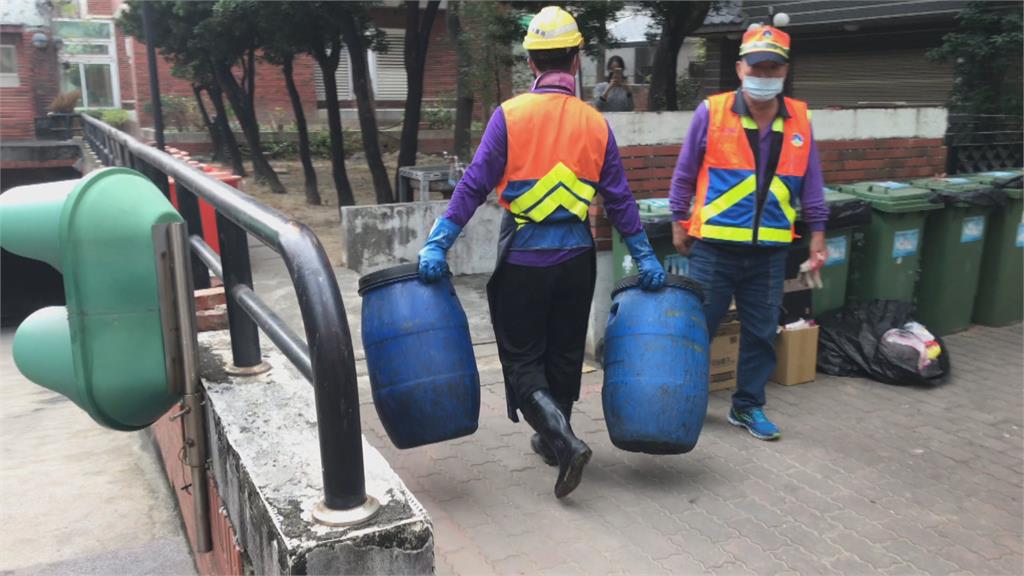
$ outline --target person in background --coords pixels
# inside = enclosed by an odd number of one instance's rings
[[[793,242],[797,203],[811,232],[809,268],[817,271],[827,259],[824,229],[828,214],[819,159],[811,128],[807,103],[781,95],[789,67],[790,37],[777,28],[755,24],[744,34],[736,68],[742,87],[737,91],[710,96],[696,110],[678,159],[669,194],[673,220],[673,243],[679,253],[690,258],[689,274],[704,287],[708,334],[713,335],[735,296],[741,328],[738,382],[728,419],[733,425],[743,427],[760,440],[779,439],[779,428],[764,415],[765,387],[776,365],[775,343],[783,295],[787,248]]]
[[[631,92],[625,83],[625,67],[623,59],[617,55],[609,58],[607,64],[607,81],[595,85],[593,104],[600,112],[626,112],[634,110],[634,104]]]
[[[562,499],[577,487],[592,450],[571,431],[570,420],[572,404],[579,398],[586,335],[596,276],[594,244],[588,221],[589,207],[596,193],[601,193],[608,218],[622,235],[639,270],[641,288],[659,289],[666,276],[640,223],[638,206],[629,188],[612,131],[600,113],[575,96],[575,80],[583,38],[571,14],[553,5],[542,10],[530,22],[524,44],[536,79],[530,92],[503,102],[490,119],[473,160],[453,193],[444,217],[437,221],[419,255],[419,276],[425,282],[437,281],[447,271],[446,254],[468,221],[494,188],[504,212],[499,235],[498,263],[486,291],[504,376],[509,419],[518,421],[517,410],[535,431],[530,445],[548,464],[560,467],[553,491]]]

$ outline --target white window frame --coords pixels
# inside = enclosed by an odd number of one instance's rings
[[[15,69],[13,73],[0,73],[0,88],[13,88],[20,87],[19,67],[17,46],[12,44],[2,44],[0,47],[0,51],[9,49],[14,54],[14,59]]]
[[[111,86],[113,98],[113,104],[108,108],[121,108],[120,83],[116,41],[116,30],[114,21],[106,19],[54,19],[53,23],[84,21],[109,24],[110,38],[98,38],[86,39],[64,38],[64,46],[98,44],[108,47],[107,55],[68,54],[62,48],[61,61],[77,67],[79,71],[82,94],[81,105],[75,109],[92,108],[88,101],[87,88],[84,69],[84,64],[104,64],[110,66]]]
[[[370,78],[373,91],[374,100],[381,100],[380,92],[378,52],[372,50],[368,50],[368,65]],[[404,29],[399,29],[383,28],[381,29],[387,36],[401,38],[404,44]],[[403,100],[407,97],[408,88],[405,95],[401,98],[395,98],[387,99],[390,101]],[[388,52],[388,56],[396,53],[393,46]]]

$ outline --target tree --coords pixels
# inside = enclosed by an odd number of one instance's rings
[[[656,36],[657,40],[650,91],[649,109],[654,110],[677,110],[677,87],[676,72],[679,51],[686,37],[702,25],[711,7],[711,2],[686,2],[658,1],[644,4],[653,20],[654,29],[649,32],[649,36]]]
[[[339,13],[342,36],[348,49],[352,72],[353,88],[356,98],[364,151],[371,174],[378,204],[389,203],[394,201],[386,168],[383,164],[379,142],[373,93],[370,77],[368,59],[368,48],[372,46],[380,50],[386,49],[383,33],[372,26],[364,5],[359,3],[345,3],[346,9]]]
[[[404,62],[407,78],[407,92],[405,104],[396,178],[396,187],[398,180],[398,170],[405,166],[415,165],[418,148],[419,122],[420,123],[426,61],[431,31],[440,4],[438,0],[429,1],[421,16],[418,0],[405,1],[406,19],[404,54]]]
[[[299,154],[304,174],[304,186],[306,202],[311,205],[321,205],[321,199],[318,188],[317,175],[313,165],[307,123],[301,99],[294,78],[293,69],[295,57],[306,52],[306,38],[309,13],[294,6],[280,2],[259,2],[260,16],[259,20],[263,28],[261,33],[264,39],[263,56],[267,61],[281,66],[294,116],[299,139]]]
[[[212,3],[163,1],[150,3],[153,38],[145,38],[137,0],[129,0],[129,9],[123,12],[117,24],[129,35],[145,43],[152,42],[162,55],[172,63],[172,72],[174,76],[190,80],[197,99],[197,106],[203,117],[215,146],[220,141],[230,154],[234,172],[242,176],[246,175],[240,150],[228,123],[221,90],[213,76],[209,54],[194,43],[194,28],[209,16]],[[207,112],[201,96],[203,90],[207,93],[215,109],[215,116],[211,119]]]
[[[272,192],[284,194],[286,190],[267,160],[262,148],[259,124],[255,110],[256,64],[262,41],[258,2],[243,0],[219,0],[212,8],[210,15],[195,28],[194,41],[209,51],[214,76],[227,97],[238,120],[250,149],[251,160],[256,178],[267,183]]]
[[[469,80],[471,61],[471,55],[469,43],[467,37],[463,34],[460,14],[464,2],[458,1],[451,1],[447,13],[447,22],[449,37],[456,49],[457,59],[457,67],[454,133],[454,155],[466,161],[470,155],[472,115],[475,100]]]
[[[941,46],[929,52],[929,57],[935,60],[954,63],[955,82],[950,97],[950,109],[955,112],[977,115],[993,115],[1020,116],[1022,107],[1021,80],[1021,63],[1024,46],[1024,27],[1019,2],[971,2],[957,15],[958,29],[943,36]]]
[[[339,206],[355,205],[354,196],[347,174],[345,159],[344,138],[341,121],[336,75],[342,51],[341,26],[342,11],[346,10],[345,3],[324,1],[326,2],[305,2],[290,4],[289,9],[303,12],[308,16],[306,30],[306,46],[320,68],[324,85],[329,135],[333,179]]]

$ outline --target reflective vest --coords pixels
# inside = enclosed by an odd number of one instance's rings
[[[586,223],[589,210],[603,166],[607,146],[609,129],[602,115],[576,96],[558,93],[526,93],[502,103],[507,130],[507,158],[504,176],[498,187],[499,203],[515,218],[516,230],[510,248],[514,250],[564,249],[593,246],[592,236]]]
[[[783,99],[791,118],[776,117],[771,129],[782,134],[782,144],[776,169],[769,185],[759,198],[756,160],[745,130],[759,128],[750,117],[737,115],[733,110],[736,92],[714,95],[706,100],[709,113],[706,151],[697,182],[694,208],[688,223],[690,235],[716,242],[765,245],[787,245],[793,241],[796,216],[793,199],[800,197],[809,159],[811,127],[806,103],[788,98]]]

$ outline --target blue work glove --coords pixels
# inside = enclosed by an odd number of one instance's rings
[[[623,238],[634,261],[637,265],[640,278],[640,285],[645,290],[657,290],[663,286],[666,278],[666,273],[657,258],[645,232],[641,230],[639,233]]]
[[[419,253],[419,277],[424,283],[436,282],[449,270],[446,261],[446,254],[460,234],[462,227],[443,217],[437,220],[424,246]]]

